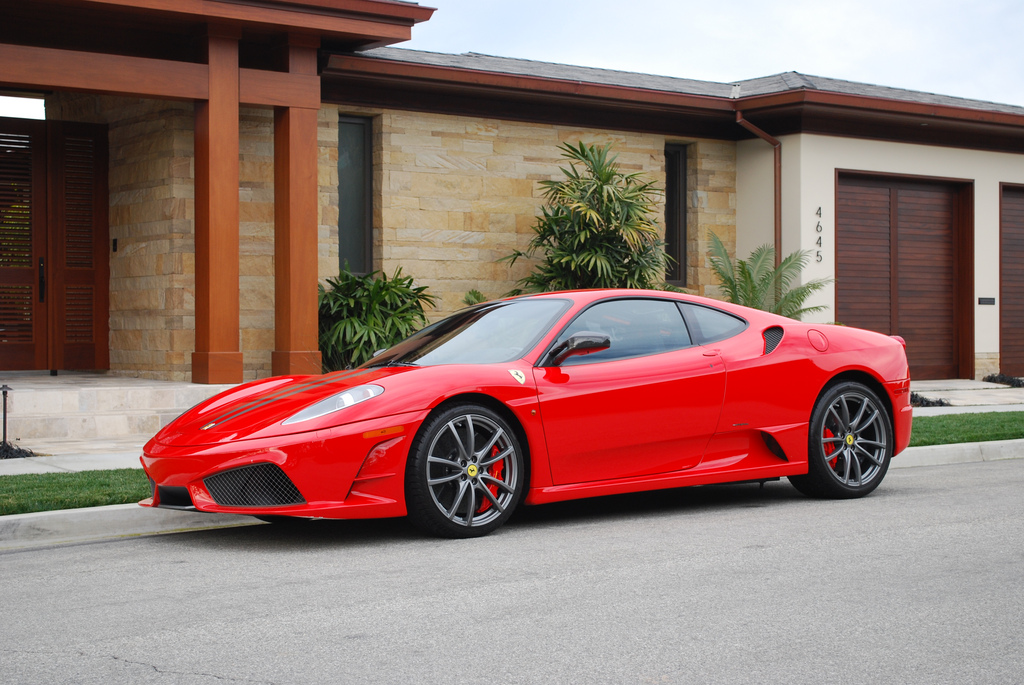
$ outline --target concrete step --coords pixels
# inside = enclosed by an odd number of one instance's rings
[[[59,386],[50,388],[15,388],[8,396],[8,416],[55,416],[78,413],[150,410],[167,412],[179,409],[184,410],[225,389],[233,387],[229,385],[205,385],[151,381],[121,385],[116,384],[92,387]]]
[[[184,411],[186,407],[180,411],[175,410],[165,411],[150,409],[108,412],[81,411],[58,414],[48,414],[10,415],[8,421],[8,436],[23,443],[35,439],[81,439],[153,435]]]
[[[142,444],[184,411],[233,385],[209,385],[117,377],[107,374],[63,373],[55,377],[42,374],[0,374],[0,381],[11,387],[7,399],[8,421],[8,439],[13,443],[43,454],[57,454],[81,450],[81,446],[91,440],[102,442],[117,441],[133,444]],[[70,442],[67,449],[61,449],[61,441]]]

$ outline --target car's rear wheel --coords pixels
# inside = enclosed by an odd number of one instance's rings
[[[803,493],[811,496],[835,498],[854,498],[866,495],[875,489],[885,476],[893,452],[894,434],[886,406],[871,389],[860,383],[844,382],[831,387],[820,397],[813,410],[809,433],[809,469],[806,475],[789,477],[794,486]]]
[[[490,533],[505,523],[522,499],[526,485],[524,456],[515,432],[500,415],[486,407],[475,404],[460,404],[447,409],[429,418],[418,433],[410,452],[406,475],[406,502],[409,516],[414,525],[431,534],[453,538],[477,537]]]

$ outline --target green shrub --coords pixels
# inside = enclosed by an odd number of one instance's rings
[[[427,323],[423,305],[434,306],[435,298],[426,292],[427,286],[414,286],[412,277],[402,276],[400,266],[389,279],[383,271],[357,276],[343,270],[336,279],[327,279],[329,288],[319,285],[319,344],[325,372],[355,367],[371,358],[375,351],[392,346]]]
[[[828,285],[833,279],[815,279],[799,285],[795,285],[809,257],[810,251],[792,253],[785,257],[776,268],[774,247],[766,244],[755,249],[748,260],[739,259],[734,262],[730,257],[726,248],[716,234],[710,233],[712,244],[709,258],[713,269],[729,302],[767,311],[799,320],[803,314],[824,311],[826,306],[802,307],[803,304],[810,295]]]
[[[467,292],[461,302],[467,306],[471,306],[482,303],[487,301],[488,298],[479,291],[480,290],[472,289]]]
[[[511,266],[521,257],[531,258],[539,252],[541,260],[530,274],[518,282],[519,288],[509,294],[591,288],[651,288],[662,287],[668,257],[664,251],[655,216],[660,190],[638,173],[622,174],[608,146],[598,147],[581,143],[576,146],[564,143],[560,148],[564,157],[570,160],[569,168],[562,169],[565,179],[541,181],[547,203],[533,228],[534,235],[525,251],[517,250],[501,259]]]

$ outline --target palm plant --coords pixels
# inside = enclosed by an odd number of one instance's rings
[[[510,267],[521,257],[531,258],[539,251],[543,256],[531,273],[517,282],[520,287],[509,294],[588,288],[650,288],[660,286],[663,281],[667,259],[654,214],[660,190],[638,173],[623,174],[615,162],[616,156],[610,154],[610,145],[598,147],[580,142],[577,146],[567,143],[560,146],[564,157],[570,160],[569,168],[562,168],[564,179],[541,181],[547,203],[533,228],[534,235],[525,251],[517,250],[499,261],[507,261]]]
[[[796,251],[785,257],[778,266],[774,266],[775,252],[771,245],[761,245],[752,252],[748,260],[737,259],[734,263],[719,237],[711,232],[711,248],[709,257],[711,266],[721,285],[728,301],[734,303],[770,312],[799,320],[805,314],[825,311],[826,306],[802,307],[803,303],[813,294],[832,282],[831,278],[815,279],[796,286],[801,272],[808,262],[810,251]]]

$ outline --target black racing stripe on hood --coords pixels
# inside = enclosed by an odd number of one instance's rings
[[[242,406],[228,411],[207,423],[217,425],[239,417],[249,412],[290,396],[309,390],[327,385],[337,381],[356,377],[368,373],[367,369],[360,370],[339,371],[293,386],[278,389],[269,394],[248,402]]]

